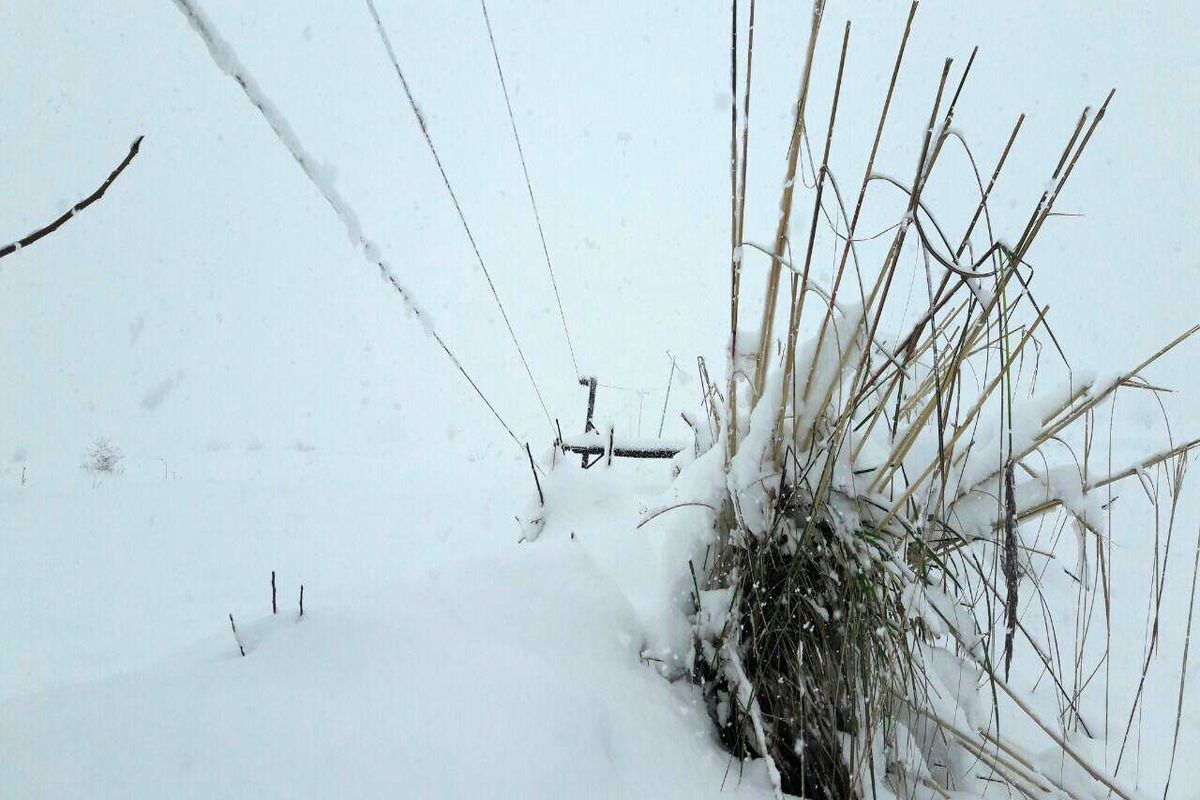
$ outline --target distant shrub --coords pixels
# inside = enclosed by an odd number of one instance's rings
[[[101,437],[94,442],[85,455],[85,459],[82,468],[90,472],[104,474],[119,474],[124,470],[120,463],[123,458],[123,452],[105,438]]]

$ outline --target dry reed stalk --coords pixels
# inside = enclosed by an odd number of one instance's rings
[[[787,244],[794,190],[795,176],[800,152],[801,136],[805,124],[804,118],[817,39],[824,10],[824,0],[815,0],[813,10],[811,27],[802,75],[800,93],[796,106],[792,134],[789,146],[788,162],[773,252],[773,258],[769,272],[762,319],[754,384],[755,396],[761,396],[768,367],[781,267],[781,261]]]
[[[981,394],[980,398],[972,407],[950,440],[949,449],[952,453],[955,446],[972,421],[982,408],[987,398],[996,387],[1016,356],[1029,342],[1049,307],[1040,311],[1037,323],[1031,325],[1019,343],[1014,353],[1009,356],[1008,360],[996,377],[992,379]],[[932,474],[938,463],[935,459],[914,479],[910,480],[908,487],[895,502],[892,509],[879,525],[880,529],[893,519],[905,502],[919,489]],[[895,453],[888,461],[894,465],[891,470],[885,471],[881,470],[876,479],[871,485],[869,491],[877,490],[882,484],[888,481],[899,467],[900,462]]]
[[[918,426],[914,425],[910,429],[911,436],[906,437],[893,450],[887,461],[890,470],[882,470],[876,474],[876,478],[870,486],[869,491],[874,491],[891,477],[901,464],[919,431]],[[959,437],[982,407],[1005,373],[1007,365],[985,387],[975,405],[973,411],[959,425],[954,441]],[[1001,297],[1008,278],[1016,270],[1009,270],[1001,280],[999,288],[988,305],[983,308],[971,330],[977,335],[981,335],[992,310]],[[964,347],[960,349],[946,369],[950,375],[958,375],[968,354]],[[1036,327],[1044,321],[1048,307],[1040,311],[1034,324],[1029,327],[1015,356],[1029,342]],[[926,399],[926,405],[918,419],[927,420],[941,398],[935,393],[930,393]],[[1006,361],[1011,365],[1012,357]],[[953,440],[949,449],[953,450]]]
[[[744,237],[745,211],[747,176],[749,131],[750,104],[753,69],[754,40],[756,9],[756,0],[751,0],[749,16],[746,73],[742,120],[743,125],[742,132],[739,189],[739,200],[737,222],[737,243],[740,245]]]
[[[1020,461],[1039,449],[1051,440],[1057,437],[1066,429],[1109,397],[1124,382],[1135,376],[1196,333],[1200,331],[1200,325],[1196,325],[1181,334],[1132,369],[1123,374],[1100,393],[1086,396],[1084,402],[1070,410],[1065,417],[1048,427],[1029,445],[1020,452],[1012,455],[1013,460]],[[955,496],[955,503],[966,495],[973,487],[965,487]],[[998,474],[997,469],[975,485],[991,480]]]
[[[730,259],[731,263],[729,362],[728,393],[730,400],[727,414],[728,430],[725,460],[727,465],[736,449],[736,380],[738,308],[739,304],[741,260],[738,247],[739,239],[738,229],[739,203],[737,134],[737,23],[738,17],[737,0],[731,0],[731,36],[730,59],[731,87],[730,112],[730,171],[731,193],[730,197],[731,219],[730,230],[731,242]]]
[[[794,270],[792,274],[789,319],[784,365],[783,390],[775,428],[774,445],[775,459],[779,456],[778,433],[782,426],[793,377],[796,341],[807,291],[818,222],[820,217],[821,203],[829,163],[849,41],[851,26],[847,20],[844,32],[822,161],[816,180],[816,192],[803,269],[799,279]],[[832,298],[827,315],[833,313]]]
[[[1016,121],[986,188],[981,193],[980,200],[972,217],[955,252],[955,259],[960,258],[968,245],[973,231],[981,215],[985,213],[991,193],[1006,163],[1012,147],[1025,119],[1025,115],[1021,114]],[[911,348],[920,337],[925,326],[934,319],[934,315],[947,303],[953,293],[946,295],[945,290],[952,276],[948,271],[943,277],[929,310],[896,348],[896,356]],[[869,383],[868,387],[878,381],[886,366],[882,364]]]
[[[739,198],[737,136],[737,0],[731,0],[731,37],[730,60],[731,83],[730,114],[731,118],[730,137],[731,220],[730,229],[731,242],[730,261],[730,313],[728,395],[730,399],[726,415],[728,426],[725,459],[727,466],[736,450],[736,386],[737,334],[740,288],[741,256],[738,246],[739,240]]]
[[[905,354],[905,361],[910,364],[919,362],[924,353],[932,348],[937,336],[945,334],[944,330],[968,307],[965,301],[955,308],[942,322],[939,328],[935,328],[931,336]],[[895,414],[896,419],[911,419],[915,406],[928,396],[928,392],[936,388],[933,372],[917,387],[903,403]],[[866,444],[880,419],[887,420],[887,415],[883,413],[871,413],[865,429],[859,434],[857,444],[852,448],[851,463],[858,463],[862,447]],[[891,401],[892,392],[897,391],[904,376],[903,370],[896,370],[882,391],[877,394],[876,403],[877,408],[886,408]],[[886,364],[880,367],[880,374],[886,368]]]
[[[1180,676],[1169,769],[1163,792],[1163,800],[1168,797],[1177,750],[1182,713],[1183,701],[1186,684],[1188,659],[1196,595],[1197,578],[1200,573],[1200,531],[1198,531],[1197,543],[1194,560],[1188,611],[1185,629],[1184,647],[1181,656]]]
[[[737,12],[734,0],[733,18],[732,77],[732,90],[731,94],[733,126],[731,130],[732,161],[740,170],[740,174],[732,178],[734,184],[735,208],[733,214],[733,237],[731,293],[730,368],[727,384],[728,395],[731,399],[727,409],[728,429],[726,455],[727,466],[737,446],[738,423],[736,398],[738,374],[735,368],[738,356],[737,330],[739,315],[744,230],[748,156],[750,102],[752,86],[756,0],[750,0],[745,88],[743,97],[742,132],[740,164],[737,155],[736,122],[737,115],[736,106],[737,81],[736,76],[736,28]]]
[[[887,90],[864,173],[864,177],[859,190],[853,215],[847,227],[846,242],[835,273],[835,278],[830,294],[830,311],[823,320],[817,337],[815,351],[820,352],[830,318],[845,271],[848,256],[851,250],[873,170],[886,120],[892,103],[896,84],[911,31],[918,4],[915,0],[911,5],[892,71]],[[810,381],[807,380],[803,397],[807,400]]]
[[[875,338],[907,231],[908,226],[902,223],[897,229],[879,274],[864,306],[864,316],[870,309],[875,308],[874,320],[866,330],[866,338],[869,342]],[[928,175],[925,162],[928,154],[935,120],[952,62],[946,58],[939,82],[936,96],[918,160],[913,190],[905,216],[905,220],[912,219],[917,209],[922,175]],[[850,397],[856,397],[869,361],[869,349],[865,349],[857,367],[851,385]],[[856,404],[851,403],[847,411],[842,414],[834,430],[833,441],[840,443],[843,439],[846,426]],[[832,460],[829,460],[818,489],[818,495],[824,492],[831,476]]]

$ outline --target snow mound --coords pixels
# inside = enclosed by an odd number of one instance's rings
[[[503,558],[451,561],[401,580],[366,608],[308,608],[302,620],[293,611],[238,624],[248,653],[242,658],[228,629],[146,672],[20,698],[0,708],[0,795],[8,797],[155,797],[508,796],[535,797],[596,796],[714,797],[767,795],[768,787],[754,769],[740,771],[718,747],[702,706],[684,685],[670,685],[639,657],[644,635],[632,605],[578,543],[570,539],[517,548]]]

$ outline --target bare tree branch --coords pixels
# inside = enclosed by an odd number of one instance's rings
[[[23,238],[0,249],[0,259],[32,244],[55,231],[83,210],[101,198],[112,184],[138,153],[144,136],[138,136],[131,145],[128,153],[116,168],[112,171],[104,182],[93,192],[51,223],[34,231]]]

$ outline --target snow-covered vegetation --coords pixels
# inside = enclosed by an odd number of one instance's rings
[[[94,442],[88,450],[85,456],[82,468],[93,473],[113,475],[119,473],[122,469],[120,463],[123,458],[123,454],[121,450],[102,437]]]
[[[0,67],[23,79],[0,126],[1,157],[22,190],[0,198],[0,218],[15,244],[0,250],[0,367],[8,378],[0,422],[0,797],[323,797],[334,796],[1082,798],[1200,798],[1189,755],[1200,748],[1194,621],[1200,509],[1188,472],[1198,440],[1197,264],[1194,85],[1164,90],[1163,66],[1194,62],[1195,17],[1184,5],[1088,18],[1057,8],[790,6],[528,8],[498,0],[413,8],[385,0],[246,5],[227,0],[144,1],[116,10],[46,2],[0,13]]]

